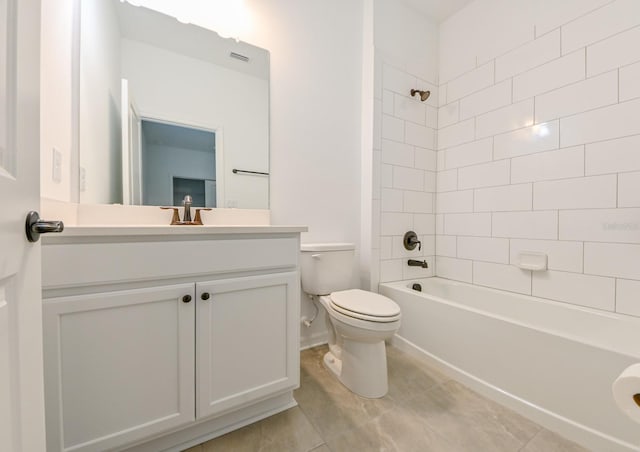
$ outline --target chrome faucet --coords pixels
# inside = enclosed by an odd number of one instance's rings
[[[424,260],[422,261],[410,259],[408,261],[408,266],[415,266],[425,268],[425,269],[428,268],[428,263]]]
[[[182,202],[184,206],[184,209],[183,222],[192,222],[191,215],[192,198],[191,196],[187,194]]]

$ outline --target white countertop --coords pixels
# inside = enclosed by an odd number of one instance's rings
[[[192,226],[146,225],[92,225],[90,226],[66,226],[63,232],[58,234],[49,234],[41,236],[45,243],[51,243],[74,237],[95,237],[154,236],[188,236],[234,234],[268,234],[305,232],[309,229],[305,226],[275,225],[224,225],[218,226],[214,225]]]

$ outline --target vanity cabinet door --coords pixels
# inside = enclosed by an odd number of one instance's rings
[[[196,375],[197,418],[215,415],[249,404],[282,391],[291,390],[299,385],[299,280],[297,271],[284,273],[220,280],[196,284]]]
[[[194,283],[45,299],[43,304],[47,437],[48,451],[102,451],[119,447],[194,421],[194,333],[195,316]]]

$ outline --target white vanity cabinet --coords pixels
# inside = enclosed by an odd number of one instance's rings
[[[66,234],[45,239],[43,249],[43,306],[47,451],[75,451],[132,450],[145,451],[180,450],[295,405],[291,392],[299,385],[299,228],[253,228],[205,228],[182,231],[177,228],[156,228],[155,234],[143,234],[145,228],[118,228],[118,234],[87,228],[71,228]]]

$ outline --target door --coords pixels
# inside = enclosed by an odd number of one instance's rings
[[[142,205],[142,182],[141,133],[141,120],[131,94],[129,86],[128,80],[122,79],[121,83],[122,97],[121,101],[122,137],[123,204],[127,205]]]
[[[223,413],[297,387],[299,380],[299,281],[297,271],[270,275],[250,276],[196,284],[196,396],[197,418],[223,414]]]
[[[51,452],[70,451],[101,451],[114,449],[192,422],[195,418],[194,363],[194,283],[44,299],[44,313],[47,431],[47,450]]]
[[[40,0],[0,0],[0,451],[30,451],[39,452],[45,450],[41,310],[40,245],[27,243],[24,222],[29,211],[38,209],[40,203],[39,182],[39,99]]]

